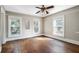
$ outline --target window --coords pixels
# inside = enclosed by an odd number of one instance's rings
[[[64,16],[61,16],[53,18],[53,35],[62,36],[64,37]]]

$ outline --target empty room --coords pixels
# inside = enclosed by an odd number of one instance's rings
[[[0,5],[0,53],[79,53],[79,5]]]

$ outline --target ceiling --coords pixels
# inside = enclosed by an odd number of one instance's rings
[[[4,5],[5,10],[7,11],[20,13],[25,14],[36,16],[43,17],[50,15],[63,10],[74,7],[76,5],[54,5],[54,8],[48,10],[49,12],[49,14],[40,14],[42,13],[34,14],[38,11],[40,10],[34,7],[38,7],[37,6],[41,7],[41,5]],[[51,6],[49,5],[44,5],[47,6]]]

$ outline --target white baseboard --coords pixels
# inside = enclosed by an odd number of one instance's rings
[[[6,42],[7,41],[3,41],[2,44],[5,44]]]
[[[25,38],[31,38],[32,37],[44,35],[52,38],[57,38],[55,39],[61,40],[67,42],[74,44],[79,45],[79,41],[74,40],[70,39],[57,37],[45,34],[41,34],[32,36],[28,37]],[[4,45],[7,41],[11,41],[12,40],[8,40],[6,41],[4,41],[3,43]],[[16,40],[15,38],[14,40]],[[20,37],[20,39],[21,39],[21,38]]]
[[[49,35],[44,34],[44,35],[52,38],[57,38],[55,39],[61,40],[67,42],[74,44],[79,45],[79,41],[74,40],[70,39],[57,37]]]
[[[19,39],[17,40],[21,39],[30,38],[43,35],[44,34],[35,34],[27,37],[15,38],[11,39],[13,38],[5,38],[8,40],[3,41],[2,45],[3,44],[4,44],[8,41],[16,40]]]

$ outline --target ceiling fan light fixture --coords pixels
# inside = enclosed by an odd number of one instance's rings
[[[47,7],[44,5],[41,6],[43,7],[35,7],[41,10],[39,12],[38,10],[35,14],[41,13],[40,12],[45,14],[49,14],[48,9],[54,8],[54,6],[52,5]]]

